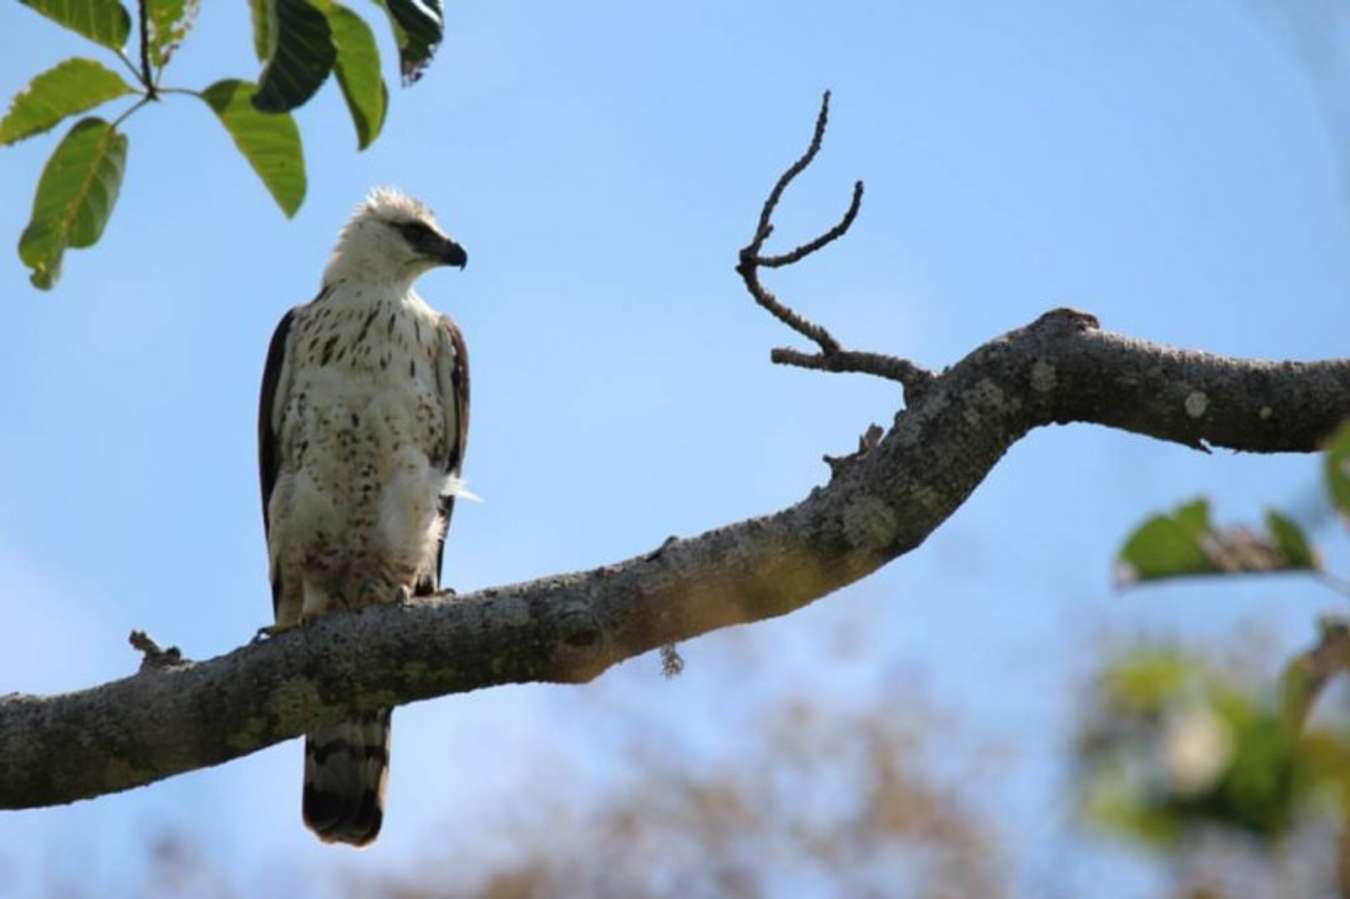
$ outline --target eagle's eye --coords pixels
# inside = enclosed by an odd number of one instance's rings
[[[432,234],[431,228],[424,223],[419,221],[415,221],[402,224],[398,226],[405,239],[414,245],[422,242],[429,238]]]

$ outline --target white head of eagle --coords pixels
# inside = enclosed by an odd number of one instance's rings
[[[324,283],[328,286],[346,278],[397,284],[408,284],[427,271],[442,264],[464,268],[468,260],[465,250],[445,233],[427,205],[393,188],[381,187],[373,190],[357,208],[340,233],[336,247],[324,272]]]

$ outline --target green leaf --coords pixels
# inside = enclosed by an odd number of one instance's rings
[[[1275,510],[1268,510],[1266,514],[1267,529],[1273,540],[1275,547],[1283,558],[1289,569],[1299,569],[1316,570],[1320,569],[1320,562],[1315,551],[1310,545],[1302,528],[1290,518]]]
[[[298,129],[290,114],[271,114],[258,111],[251,100],[256,87],[248,82],[229,79],[212,84],[201,96],[216,114],[238,147],[287,216],[292,216],[302,203],[306,189],[303,153]]]
[[[72,58],[39,75],[13,99],[10,110],[0,122],[0,145],[6,145],[48,130],[65,117],[86,111],[107,101],[135,91],[119,76],[92,59]]]
[[[1336,432],[1327,447],[1324,463],[1327,488],[1336,509],[1343,516],[1350,517],[1350,421],[1346,421]]]
[[[252,100],[256,108],[265,112],[286,112],[306,102],[321,86],[333,68],[337,55],[327,17],[306,0],[272,0],[275,16],[273,23],[275,27],[272,51],[260,77],[258,89]]]
[[[387,108],[387,90],[380,72],[380,59],[373,32],[363,19],[349,9],[333,2],[326,12],[337,52],[336,67],[337,77],[358,134],[358,149],[364,149],[373,142],[381,130]]]
[[[253,34],[255,54],[260,61],[266,61],[272,54],[275,31],[275,10],[270,0],[249,0],[251,18],[253,27]]]
[[[1210,529],[1208,502],[1202,499],[1181,507],[1172,515],[1158,515],[1149,519],[1130,536],[1119,554],[1117,580],[1122,584],[1184,574],[1208,573],[1214,570],[1199,545],[1199,538]]]
[[[50,158],[39,180],[30,221],[20,240],[19,256],[32,270],[31,281],[37,288],[50,289],[59,276],[62,254],[67,247],[89,247],[99,239],[117,198],[125,166],[127,138],[101,119],[90,117],[80,121],[67,133]]]
[[[152,62],[158,69],[165,66],[178,46],[183,42],[195,22],[200,6],[200,0],[148,0],[149,55]]]
[[[409,85],[419,80],[424,70],[429,64],[443,36],[443,18],[440,0],[374,0],[386,9],[400,54],[400,65],[404,86]]]
[[[120,49],[126,44],[132,20],[126,9],[116,0],[19,0],[25,5],[69,29],[110,49]]]
[[[1252,573],[1314,569],[1318,567],[1316,556],[1299,527],[1281,513],[1271,512],[1267,515],[1268,535],[1245,528],[1215,528],[1210,521],[1208,501],[1201,499],[1182,506],[1170,515],[1158,515],[1149,519],[1128,538],[1118,557],[1116,580],[1122,586],[1144,581],[1173,577],[1227,573]]]

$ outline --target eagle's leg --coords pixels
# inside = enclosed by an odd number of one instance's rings
[[[258,628],[252,642],[257,642],[277,636],[293,628],[306,625],[331,609],[345,607],[335,603],[334,598],[308,579],[303,579],[301,590],[298,597],[293,594],[286,595],[278,606],[278,621],[272,625]]]

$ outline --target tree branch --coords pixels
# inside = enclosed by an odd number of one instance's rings
[[[825,328],[807,319],[784,305],[759,282],[758,271],[760,266],[777,267],[799,261],[845,233],[855,218],[861,203],[863,188],[862,182],[856,182],[852,203],[840,223],[821,236],[780,257],[761,257],[762,246],[773,231],[772,216],[786,188],[811,162],[820,150],[827,124],[830,94],[827,90],[823,96],[810,145],[805,153],[800,157],[780,176],[763,205],[752,242],[740,251],[737,268],[752,296],[764,308],[787,325],[815,342],[827,353],[839,350],[839,344]]]
[[[763,204],[753,239],[739,254],[737,269],[754,301],[789,327],[816,343],[820,349],[819,354],[809,354],[788,348],[776,348],[770,353],[772,362],[823,371],[868,373],[900,382],[904,386],[906,402],[914,401],[932,380],[932,373],[906,360],[874,353],[863,353],[845,350],[828,330],[792,309],[764,287],[759,277],[759,268],[779,268],[796,264],[844,235],[852,225],[860,209],[864,188],[862,180],[855,183],[850,204],[840,221],[826,232],[784,254],[763,256],[763,244],[773,232],[772,216],[786,189],[797,176],[809,166],[820,150],[827,126],[830,95],[828,91],[823,95],[812,138],[807,150],[781,175]]]
[[[331,614],[305,627],[205,662],[159,667],[91,689],[48,697],[11,694],[0,698],[0,808],[51,805],[113,792],[238,757],[362,711],[512,682],[585,683],[619,661],[720,628],[786,614],[862,578],[917,546],[961,505],[1012,444],[1036,426],[1087,421],[1190,446],[1212,445],[1253,452],[1312,452],[1350,411],[1350,359],[1312,363],[1250,361],[1166,348],[1098,330],[1092,316],[1062,308],[980,347],[934,381],[915,406],[901,413],[877,446],[838,465],[829,483],[788,509],[666,544],[658,551],[605,567],[406,606],[375,606],[360,612]]]
[[[810,354],[795,349],[782,347],[771,350],[770,360],[775,363],[828,372],[849,372],[870,374],[911,385],[909,393],[914,393],[914,387],[923,387],[932,379],[932,373],[904,359],[885,354],[845,350],[841,349],[827,354]]]
[[[1252,452],[1313,452],[1350,411],[1350,359],[1310,363],[1243,360],[1163,347],[1099,330],[1095,317],[1068,309],[1052,310],[1029,325],[986,343],[937,377],[895,357],[845,351],[825,332],[778,304],[776,315],[821,346],[820,370],[878,373],[904,382],[912,401],[883,436],[870,429],[856,455],[832,460],[830,481],[790,508],[681,540],[672,538],[654,551],[613,565],[409,605],[376,605],[359,612],[340,612],[206,662],[189,662],[136,638],[152,662],[136,675],[78,692],[45,697],[14,694],[0,697],[0,809],[45,806],[115,792],[238,757],[360,712],[496,685],[531,682],[583,683],[625,659],[726,626],[784,615],[862,578],[916,547],[961,505],[1013,443],[1038,426],[1076,422],[1095,423],[1197,448],[1211,445]],[[774,206],[786,185],[817,153],[827,111],[823,104],[811,149],[778,181],[738,267],[751,288]]]
[[[140,79],[146,90],[146,98],[150,100],[156,99],[157,88],[151,72],[151,67],[149,47],[149,14],[146,0],[138,0],[140,48]]]

